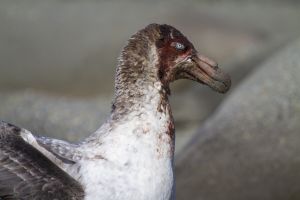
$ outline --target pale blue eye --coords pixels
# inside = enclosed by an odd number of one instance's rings
[[[175,48],[178,50],[184,50],[185,48],[185,47],[182,43],[178,43],[178,41],[175,45]]]

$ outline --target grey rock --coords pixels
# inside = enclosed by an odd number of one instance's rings
[[[177,183],[177,199],[224,200],[224,199],[237,200],[293,200],[300,199],[300,81],[300,38],[294,43],[272,57],[268,60],[241,84],[235,90],[225,101],[211,118],[201,127],[185,149],[176,158],[177,164],[176,171]]]
[[[30,90],[15,92],[4,92],[0,93],[0,100],[1,104],[0,109],[0,119],[4,121],[9,122],[32,131],[34,134],[50,136],[56,138],[66,139],[70,141],[77,141],[95,131],[104,121],[109,116],[110,108],[110,99],[101,97],[80,99],[76,99],[69,97],[60,97],[43,93]]]

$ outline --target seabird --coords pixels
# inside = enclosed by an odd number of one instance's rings
[[[26,200],[52,199],[81,200],[165,200],[174,199],[174,144],[175,138],[174,123],[168,98],[170,94],[169,84],[178,79],[189,79],[207,85],[217,92],[224,93],[228,91],[231,84],[230,77],[219,69],[216,62],[198,53],[191,42],[179,31],[170,25],[150,24],[132,36],[122,50],[117,67],[115,83],[115,96],[113,101],[111,114],[105,123],[96,131],[79,143],[70,143],[66,141],[33,135],[31,132],[8,123],[0,121],[0,199],[7,200],[19,199]]]

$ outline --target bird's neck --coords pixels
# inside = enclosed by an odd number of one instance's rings
[[[162,83],[159,77],[159,58],[156,45],[140,37],[136,37],[129,41],[127,45],[124,48],[119,58],[119,62],[116,73],[115,86],[115,97],[112,106],[112,118],[115,119],[121,118],[134,110],[139,110],[148,105],[152,105],[153,108],[161,105],[153,105],[156,104],[162,104],[150,100],[154,98],[159,99],[164,104],[168,104],[168,96],[169,92],[168,86]]]
[[[139,152],[144,152],[149,158],[158,159],[160,158],[173,160],[174,152],[175,133],[173,117],[168,99],[168,95],[165,91],[160,82],[155,82],[144,87],[140,86],[134,89],[137,93],[133,91],[133,96],[128,96],[129,93],[120,94],[114,101],[114,108],[108,121],[103,125],[92,135],[84,142],[90,146],[96,146],[100,148],[99,152],[105,151],[106,153],[113,149],[113,153],[116,157],[116,162],[120,162],[120,157],[124,157],[126,159],[124,152],[136,149],[140,149]],[[112,148],[111,143],[115,144],[117,150]],[[130,145],[130,150],[127,149]]]
[[[158,70],[156,54],[150,51],[148,57],[144,56],[142,58],[139,56],[131,56],[131,62],[122,62],[123,65],[119,65],[117,69],[116,84],[116,92],[112,107],[110,122],[113,124],[117,124],[131,121],[144,122],[150,119],[157,123],[154,127],[160,127],[160,130],[165,130],[173,139],[174,131],[173,118],[168,98],[169,94],[169,89],[158,79]]]
[[[119,149],[123,145],[127,146],[126,141],[135,140],[137,136],[142,144],[144,142],[151,144],[149,152],[162,145],[164,146],[164,151],[163,155],[167,155],[172,157],[174,149],[174,126],[173,119],[168,99],[169,91],[165,84],[162,83],[159,77],[159,60],[157,50],[154,44],[144,39],[143,37],[138,36],[131,40],[124,48],[119,59],[119,63],[117,68],[115,84],[115,97],[113,101],[111,115],[108,121],[94,134],[87,140],[91,142],[109,139],[113,139],[125,136],[126,140],[119,142]],[[153,152],[153,155],[157,153]]]

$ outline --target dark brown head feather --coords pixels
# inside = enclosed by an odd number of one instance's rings
[[[112,108],[114,110],[118,109],[118,113],[124,113],[146,95],[144,90],[149,86],[153,86],[155,82],[160,82],[162,86],[160,91],[162,98],[166,99],[168,94],[170,94],[169,86],[170,82],[183,78],[194,80],[208,85],[219,92],[226,92],[230,86],[229,80],[228,76],[214,66],[214,62],[203,56],[198,57],[197,52],[191,42],[179,31],[173,27],[165,24],[161,25],[157,24],[151,24],[139,31],[130,38],[127,44],[122,50],[117,69],[115,87],[116,91],[115,98]]]

